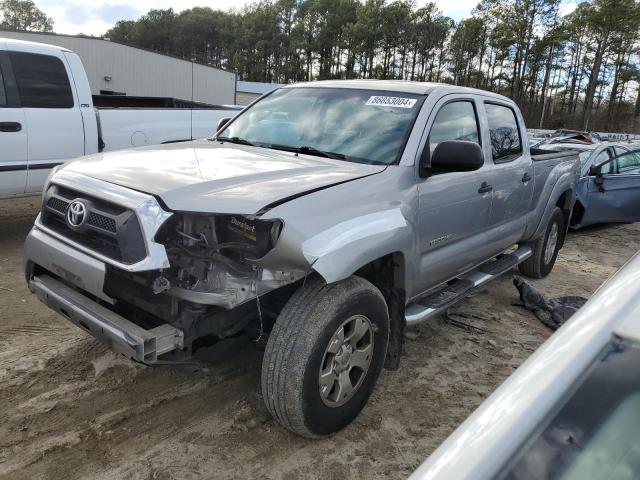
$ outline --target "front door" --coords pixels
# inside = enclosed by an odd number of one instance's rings
[[[23,111],[20,107],[7,53],[3,44],[0,44],[0,198],[24,193],[27,176],[27,164],[28,160],[27,153],[27,128]]]
[[[483,234],[486,230],[491,208],[491,186],[488,182],[492,165],[485,164],[481,169],[473,172],[433,173],[418,184],[419,201],[418,218],[418,246],[421,254],[420,277],[416,283],[417,291],[423,291],[475,266],[485,250]],[[475,100],[471,96],[445,96],[434,108],[435,116],[427,125],[428,136],[424,155],[429,156],[440,142],[448,140],[465,140],[480,143],[479,122]]]
[[[588,177],[587,196],[584,215],[581,223],[585,225],[597,223],[640,222],[640,150],[634,150],[618,156],[597,167],[598,171]]]

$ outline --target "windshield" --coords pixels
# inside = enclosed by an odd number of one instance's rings
[[[277,90],[240,114],[229,126],[217,134],[216,139],[233,141],[268,148],[284,149],[309,154],[373,164],[394,164],[399,158],[425,96],[405,93],[341,88],[311,88],[303,87]]]

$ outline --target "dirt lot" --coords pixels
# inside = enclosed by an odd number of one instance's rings
[[[270,418],[259,395],[260,355],[251,345],[242,346],[235,355],[212,365],[205,371],[191,371],[169,367],[143,368],[116,357],[82,331],[46,310],[25,288],[21,263],[23,240],[37,211],[38,197],[0,203],[0,479],[77,478],[168,479],[221,478],[405,478],[449,433],[551,334],[531,313],[510,305],[518,298],[508,274],[454,308],[465,316],[459,318],[489,331],[485,334],[473,334],[440,320],[421,327],[408,343],[400,372],[384,372],[376,392],[361,416],[352,426],[329,440],[309,441],[288,434]],[[551,277],[535,283],[547,294],[588,295],[640,248],[640,224],[591,229],[571,235]]]

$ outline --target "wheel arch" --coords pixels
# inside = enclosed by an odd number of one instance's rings
[[[560,238],[560,249],[564,244],[566,238],[566,234],[570,224],[571,216],[575,202],[575,195],[573,189],[569,188],[562,193],[558,199],[555,205],[561,209],[564,219],[564,229],[563,233]]]
[[[405,255],[401,252],[394,252],[366,264],[356,271],[355,275],[364,278],[380,290],[386,302],[389,315],[389,340],[385,362],[385,368],[392,370],[398,369],[403,345],[404,332],[406,327],[405,312],[406,291],[405,286],[406,270]]]

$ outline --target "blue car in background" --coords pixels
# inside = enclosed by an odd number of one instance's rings
[[[593,163],[586,174],[578,180],[577,197],[577,202],[573,212],[572,227],[577,228],[599,223],[628,223],[640,221],[640,149],[624,152],[611,159],[599,160]]]
[[[578,150],[581,163],[581,177],[578,182],[577,191],[577,200],[572,214],[571,227],[576,229],[595,224],[606,223],[628,223],[640,221],[640,145],[634,144],[600,142],[594,143],[564,141],[560,142],[549,142],[538,147],[542,149],[563,150]]]

